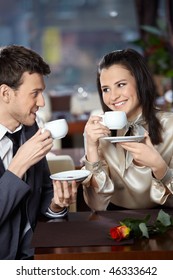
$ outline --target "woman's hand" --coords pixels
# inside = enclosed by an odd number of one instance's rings
[[[91,162],[97,162],[99,159],[98,152],[99,138],[110,135],[110,131],[107,127],[102,124],[101,125],[102,118],[99,116],[91,116],[86,124],[85,129],[86,150],[87,160]]]
[[[86,124],[85,129],[85,133],[86,139],[88,144],[93,145],[93,146],[98,145],[98,141],[100,137],[108,136],[110,133],[110,132],[109,128],[105,126],[101,123],[102,119],[100,116],[91,116]]]
[[[133,157],[134,161],[135,164],[141,166],[147,166],[151,168],[154,175],[157,179],[162,179],[165,174],[167,169],[167,165],[159,153],[155,148],[151,142],[149,135],[146,132],[144,142],[139,142],[141,143],[135,142],[127,142],[119,143],[123,148],[131,153]]]

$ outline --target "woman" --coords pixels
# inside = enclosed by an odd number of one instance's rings
[[[169,112],[162,112],[155,107],[155,99],[156,93],[155,86],[144,59],[139,53],[132,49],[128,49],[108,53],[101,61],[98,67],[97,82],[98,91],[100,96],[103,111],[124,111],[127,116],[128,122],[127,126],[122,129],[115,132],[116,136],[133,135],[139,135],[144,134],[144,138],[142,142],[132,142],[112,143],[104,138],[104,136],[111,136],[111,131],[100,122],[102,118],[99,116],[91,116],[88,121],[85,128],[85,148],[86,152],[85,169],[91,170],[91,176],[83,182],[84,193],[84,197],[87,204],[92,210],[99,210],[114,209],[122,207],[130,209],[153,208],[163,204],[167,207],[173,207],[173,124],[173,113]]]

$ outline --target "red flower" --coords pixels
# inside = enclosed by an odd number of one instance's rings
[[[128,238],[130,233],[131,229],[125,225],[120,225],[122,226],[117,226],[110,229],[110,235],[112,239],[119,241],[123,239],[124,239]]]
[[[173,217],[168,214],[161,209],[158,214],[157,218],[156,219],[153,223],[149,223],[150,215],[148,215],[144,218],[142,219],[126,218],[122,220],[124,221],[120,221],[120,225],[112,228],[109,231],[109,237],[117,241],[121,241],[121,240],[129,238],[143,238],[141,237],[149,238],[151,234],[152,235],[157,233],[163,233],[170,228],[173,227]]]

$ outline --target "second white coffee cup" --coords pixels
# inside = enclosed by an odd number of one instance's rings
[[[68,125],[66,120],[64,119],[59,119],[55,120],[45,123],[43,130],[44,131],[45,129],[50,131],[51,133],[52,138],[55,139],[60,139],[65,137],[68,131]]]
[[[105,112],[103,115],[99,115],[101,116],[103,120],[102,123],[110,129],[116,129],[114,130],[121,129],[127,124],[127,120],[126,113],[122,111],[109,111]]]

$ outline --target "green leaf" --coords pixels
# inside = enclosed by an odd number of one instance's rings
[[[172,71],[171,69],[167,71],[166,76],[169,77],[173,77],[173,69]]]
[[[142,237],[150,238],[149,237],[148,229],[145,223],[141,223],[140,222],[139,227],[142,233]]]
[[[160,222],[163,226],[167,227],[171,225],[171,219],[170,215],[166,213],[161,209],[158,214],[158,216],[156,220]]]
[[[150,218],[150,215],[147,215],[146,217],[142,219],[126,218],[120,223],[123,224],[130,228],[131,230],[131,235],[132,235],[136,238],[143,236],[146,236],[148,234],[146,233],[147,229],[144,231],[141,230],[139,226],[140,224],[144,224],[146,225]],[[143,227],[142,228],[143,230]]]
[[[121,221],[120,220],[120,225],[125,225],[130,228],[130,234],[128,238],[144,238],[142,237],[148,238],[151,236],[158,234],[161,234],[165,232],[172,226],[173,226],[173,217],[168,214],[161,209],[158,214],[157,218],[151,224],[150,219],[151,215],[146,215],[144,218],[140,219],[130,218],[126,218]]]

